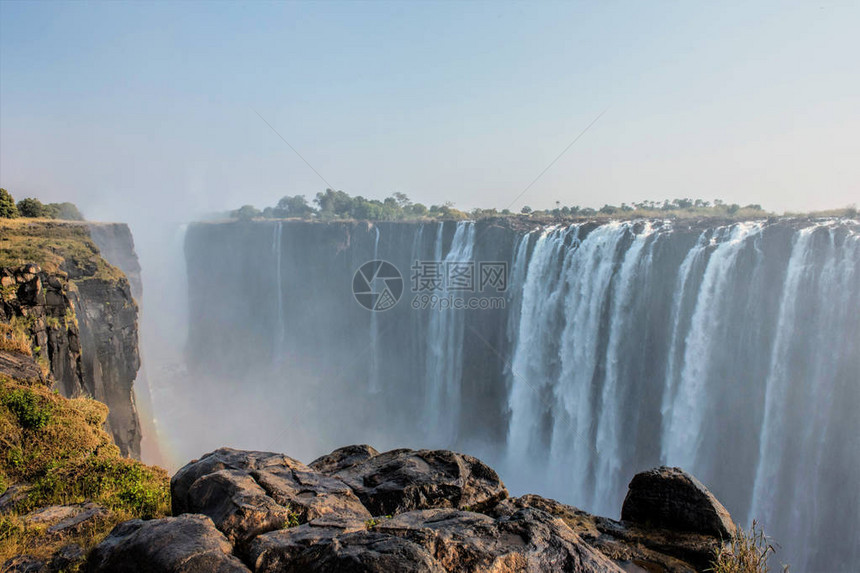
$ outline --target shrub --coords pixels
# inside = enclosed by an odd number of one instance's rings
[[[27,506],[36,507],[58,503],[74,503],[94,498],[112,509],[126,511],[135,516],[147,519],[167,514],[169,506],[169,491],[166,472],[160,468],[149,467],[130,459],[108,456],[93,456],[79,463],[63,465],[51,470],[36,482],[28,497]]]
[[[246,221],[261,216],[262,213],[252,205],[245,205],[240,208],[231,212],[231,217],[241,220]]]
[[[718,549],[712,562],[712,567],[707,570],[716,573],[766,573],[770,571],[769,559],[776,551],[774,545],[754,520],[750,529],[746,531],[739,527],[729,544]],[[784,566],[783,570],[787,573],[788,567]]]
[[[22,428],[29,430],[38,430],[45,427],[49,422],[51,418],[51,414],[50,407],[42,402],[37,395],[28,389],[22,388],[16,388],[4,394],[2,398],[2,403],[11,413],[15,415]]]
[[[0,218],[16,218],[19,216],[18,211],[13,198],[7,190],[0,188]]]
[[[0,490],[11,484],[21,484],[24,497],[0,517],[0,564],[15,555],[28,554],[40,559],[47,559],[64,544],[75,543],[87,550],[102,540],[116,524],[134,518],[157,518],[169,513],[169,479],[165,470],[123,457],[103,428],[108,412],[105,404],[86,398],[66,399],[42,384],[31,384],[0,375],[0,479]],[[34,509],[49,505],[82,503],[88,499],[111,510],[108,514],[82,524],[63,536],[46,535],[44,527],[26,525],[20,517]],[[38,431],[32,431],[27,427],[39,427]]]
[[[52,209],[54,213],[54,218],[62,220],[73,220],[82,221],[86,219],[75,204],[68,202],[64,202],[60,203],[52,203],[47,206]]]
[[[29,218],[53,218],[53,211],[39,200],[35,198],[26,198],[18,201],[17,206],[19,216]]]

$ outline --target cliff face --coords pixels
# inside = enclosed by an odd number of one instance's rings
[[[31,351],[47,377],[54,379],[57,388],[66,398],[85,395],[107,404],[110,410],[106,426],[123,455],[139,458],[141,434],[133,387],[140,361],[138,350],[138,310],[129,281],[122,272],[104,260],[90,237],[89,227],[81,224],[34,221],[3,222],[0,232],[0,273],[3,283],[2,302],[3,320],[16,335],[23,335],[30,343]]]

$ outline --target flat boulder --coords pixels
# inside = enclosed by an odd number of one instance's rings
[[[636,474],[630,482],[627,494],[622,506],[621,519],[625,521],[678,531],[704,534],[727,540],[734,534],[736,529],[729,513],[725,508],[700,481],[680,468],[664,466]]]
[[[422,450],[398,449],[370,457],[364,461],[331,474],[345,483],[352,489],[367,509],[375,516],[395,514],[420,509],[444,508],[470,509],[476,511],[494,505],[508,496],[508,492],[495,471],[477,458],[445,450]]]
[[[232,546],[225,536],[219,532],[209,518],[203,515],[185,514],[178,517],[170,517],[146,521],[136,519],[124,522],[115,527],[105,540],[95,547],[87,560],[86,571],[93,573],[250,573],[249,569],[231,553]]]

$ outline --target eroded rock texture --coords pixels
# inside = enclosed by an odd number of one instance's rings
[[[729,516],[701,483],[679,469],[660,468],[636,477],[630,485],[634,517],[618,521],[589,514],[574,507],[534,495],[511,498],[497,474],[477,458],[445,450],[396,450],[380,453],[366,444],[341,448],[307,465],[282,454],[221,448],[187,464],[176,473],[171,482],[175,518],[123,524],[98,548],[91,563],[94,571],[118,570],[135,560],[153,559],[150,571],[197,571],[197,562],[226,571],[250,570],[259,573],[302,572],[540,572],[544,571],[686,573],[706,570],[726,531],[735,531]],[[170,546],[164,555],[155,555],[153,548]],[[714,514],[723,529],[714,526]]]

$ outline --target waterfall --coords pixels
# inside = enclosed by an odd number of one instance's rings
[[[425,410],[429,433],[439,444],[452,444],[457,437],[461,404],[460,400],[463,362],[463,342],[465,331],[465,310],[448,308],[444,309],[429,309],[430,315],[428,322],[425,387],[426,391]],[[434,253],[434,261],[442,263],[442,271],[447,272],[449,264],[471,262],[475,237],[474,224],[470,222],[458,222],[447,256],[442,257],[444,224],[439,223]],[[463,297],[454,291],[445,289],[439,295],[445,297]]]
[[[283,223],[279,220],[275,225],[273,230],[272,251],[274,259],[275,281],[274,291],[276,300],[277,324],[273,339],[274,343],[273,360],[276,365],[281,363],[286,333],[286,329],[284,313],[284,295],[282,267],[282,239]]]
[[[379,322],[378,312],[370,312],[370,341],[371,345],[370,354],[370,362],[369,385],[368,389],[371,394],[375,394],[381,391],[380,383],[379,368]],[[379,247],[380,231],[378,226],[374,226],[374,236],[373,261],[379,261]]]
[[[597,506],[604,500],[612,498],[621,483],[622,451],[621,420],[624,415],[623,390],[630,381],[621,379],[620,364],[625,358],[621,350],[622,341],[628,339],[633,331],[630,326],[633,316],[631,310],[643,288],[649,281],[650,263],[654,242],[649,240],[655,231],[651,223],[646,223],[643,229],[637,234],[625,254],[617,275],[611,296],[612,306],[605,363],[604,382],[597,412],[598,418],[595,448],[597,460],[593,505]]]
[[[663,464],[679,465],[707,484],[743,527],[756,518],[783,548],[779,557],[797,570],[848,570],[860,560],[860,489],[853,486],[860,474],[860,346],[860,224],[856,221],[783,219],[713,225],[705,221],[615,221],[521,228],[483,219],[475,222],[379,223],[366,229],[353,223],[192,226],[187,236],[190,306],[189,352],[198,371],[189,376],[217,387],[221,378],[233,410],[245,408],[256,421],[261,411],[292,410],[279,434],[303,447],[297,436],[323,436],[313,452],[362,441],[378,447],[452,447],[487,457],[514,495],[532,492],[617,518],[630,478],[638,471]],[[406,275],[417,260],[450,263],[507,260],[510,266],[503,310],[416,309],[408,295],[386,313],[368,312],[347,295],[357,266],[382,256]],[[278,363],[275,376],[257,369],[271,347],[291,360]],[[471,302],[489,294],[443,291],[430,293],[440,301]],[[359,373],[360,384],[348,384],[351,371]],[[239,374],[255,384],[236,386]],[[225,252],[238,264],[225,269]],[[265,268],[265,281],[248,281]]]
[[[708,379],[715,326],[720,320],[723,299],[732,295],[727,287],[738,255],[747,243],[748,238],[761,230],[761,225],[754,223],[736,224],[713,241],[719,241],[708,262],[699,292],[688,335],[685,340],[685,351],[681,375],[676,393],[668,412],[668,421],[663,439],[663,458],[666,463],[687,468],[696,468],[696,458],[700,451],[700,443],[704,413],[707,407]],[[729,234],[725,240],[721,240],[724,234]]]

